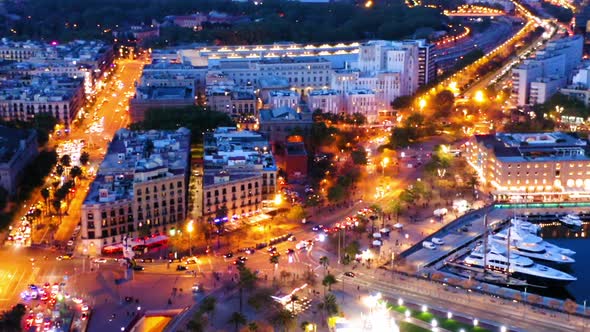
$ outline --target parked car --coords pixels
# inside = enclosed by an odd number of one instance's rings
[[[437,245],[443,245],[444,243],[445,242],[441,239],[436,237],[434,237],[431,239],[432,243],[433,243]]]
[[[436,249],[436,245],[431,242],[427,241],[423,241],[422,246],[423,244],[423,247],[427,249],[434,250]]]
[[[184,265],[177,265],[176,270],[179,271],[187,271],[188,269],[188,267]]]

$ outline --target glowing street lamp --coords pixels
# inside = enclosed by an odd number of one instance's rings
[[[277,206],[281,204],[282,202],[282,196],[280,194],[276,194],[274,198],[274,204]]]
[[[474,100],[479,103],[481,103],[485,101],[485,96],[482,90],[477,90],[474,96]]]
[[[189,235],[189,256],[192,256],[192,233],[194,230],[193,219],[192,221],[191,219],[187,225],[187,231]]]
[[[426,107],[427,103],[425,99],[421,98],[419,101],[419,107],[421,111]]]

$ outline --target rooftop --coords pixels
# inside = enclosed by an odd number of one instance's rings
[[[137,87],[136,92],[136,99],[144,100],[148,99],[153,100],[168,100],[189,99],[194,99],[194,94],[192,89],[184,87],[162,87],[144,86],[142,87]]]
[[[257,170],[276,170],[276,165],[267,139],[260,133],[245,130],[239,131],[233,127],[219,127],[213,132],[205,133],[204,150],[205,150],[204,157],[205,173],[216,172],[222,170],[226,170],[233,174],[237,173],[251,172]]]
[[[313,90],[309,92],[309,96],[320,96],[335,95],[339,95],[338,91],[330,89],[322,89],[320,90]]]
[[[494,135],[476,135],[475,138],[478,143],[483,144],[494,151],[496,158],[505,161],[525,162],[538,161],[563,160],[590,160],[587,154],[588,145],[586,141],[562,132],[552,132],[548,133],[498,133]]]
[[[93,204],[133,198],[133,184],[184,174],[188,171],[188,157],[190,149],[190,131],[184,127],[174,131],[132,131],[125,129],[120,129],[116,134],[101,164],[96,177],[85,199],[84,204]]]
[[[260,110],[259,114],[260,122],[283,121],[308,121],[306,120],[312,121],[307,117],[307,113],[298,112],[294,109],[289,107],[284,106],[284,107],[277,108],[269,110]]]
[[[22,147],[20,141],[28,139],[31,135],[35,135],[35,130],[16,129],[3,126],[0,125],[0,163],[6,163],[11,161],[13,157],[17,154]]]

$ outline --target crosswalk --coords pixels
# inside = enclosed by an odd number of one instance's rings
[[[18,299],[20,293],[26,289],[27,285],[34,282],[38,276],[40,271],[39,267],[34,267],[30,273],[23,269],[0,269],[0,309],[6,309],[11,307]]]

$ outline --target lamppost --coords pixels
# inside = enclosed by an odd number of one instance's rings
[[[389,162],[390,161],[388,157],[386,157],[381,161],[382,171],[382,176],[384,176],[384,171],[387,166]]]
[[[192,233],[194,230],[193,220],[190,220],[187,225],[187,231],[189,235],[189,256],[193,257],[192,256]]]

